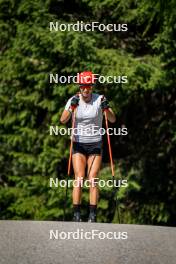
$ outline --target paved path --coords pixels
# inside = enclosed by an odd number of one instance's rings
[[[176,228],[166,227],[131,225],[127,225],[92,223],[55,222],[47,221],[0,221],[0,264],[71,264],[91,264],[95,263],[100,264],[176,264]],[[109,232],[116,232],[116,238],[122,237],[120,239],[100,239]],[[95,239],[82,239],[86,232],[94,232]],[[127,234],[121,232],[127,232],[128,239],[123,239]],[[70,236],[70,239],[64,239],[64,236]],[[79,234],[81,239],[72,239],[77,237]],[[86,233],[89,234],[89,238],[91,233]]]

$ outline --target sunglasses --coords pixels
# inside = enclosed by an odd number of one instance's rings
[[[90,86],[84,86],[86,85],[82,86],[80,85],[79,89],[80,88],[82,90],[88,89],[92,89],[92,86],[88,85]]]

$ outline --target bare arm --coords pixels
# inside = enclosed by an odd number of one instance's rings
[[[64,110],[60,118],[60,122],[63,124],[66,124],[69,120],[71,116],[71,112],[72,111]]]
[[[105,97],[103,96],[101,99],[101,107],[102,111],[106,111],[107,118],[109,122],[114,123],[116,122],[116,117],[112,109],[110,108],[109,103]]]
[[[116,122],[116,117],[112,109],[110,107],[107,111],[106,109],[107,117],[109,122],[114,123]]]
[[[79,104],[79,97],[80,96],[76,95],[69,101],[68,101],[66,106],[61,116],[60,121],[62,124],[66,124],[69,120],[72,115],[72,113],[74,110],[75,109],[76,109]],[[69,110],[66,110],[67,109]]]

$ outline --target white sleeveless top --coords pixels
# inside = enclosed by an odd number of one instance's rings
[[[102,95],[96,94],[97,93],[92,93],[92,97],[91,101],[87,103],[82,99],[81,94],[80,96],[79,105],[77,108],[76,113],[76,117],[74,133],[74,138],[76,142],[87,143],[92,143],[97,142],[102,140],[102,130],[101,132],[102,125],[103,115],[101,107],[101,101]],[[68,110],[71,104],[71,99],[74,97],[71,97],[68,101],[65,107],[65,110]]]

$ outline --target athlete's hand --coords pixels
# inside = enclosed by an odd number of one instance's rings
[[[79,99],[80,101],[79,96],[74,96],[71,101],[71,106],[70,106],[73,111],[79,104]]]
[[[104,97],[103,99],[102,97],[101,106],[101,107],[103,111],[108,110],[110,106],[109,107],[109,103],[108,100]]]

